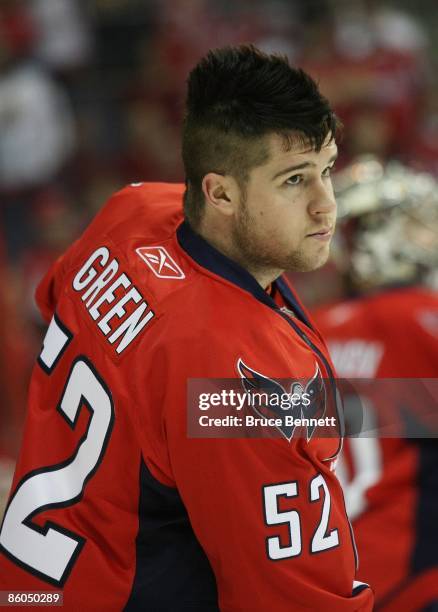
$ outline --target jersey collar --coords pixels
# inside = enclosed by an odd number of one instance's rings
[[[259,301],[273,309],[279,310],[278,306],[271,296],[265,292],[253,276],[241,266],[220,252],[192,229],[186,220],[178,228],[176,233],[178,242],[181,247],[196,263],[253,295]],[[282,276],[273,282],[284,298],[300,320],[310,327],[312,326],[287,283]]]

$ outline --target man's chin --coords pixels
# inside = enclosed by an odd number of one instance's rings
[[[289,261],[289,265],[285,269],[290,272],[309,272],[314,271],[324,266],[327,262],[329,257],[329,252],[327,248],[327,252],[321,253],[317,256],[309,257],[307,258],[303,257],[299,258],[295,257]]]

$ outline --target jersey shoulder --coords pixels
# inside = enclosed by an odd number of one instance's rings
[[[78,328],[87,328],[93,339],[112,358],[118,360],[129,353],[132,346],[147,333],[149,349],[166,346],[166,350],[186,354],[195,342],[198,352],[203,347],[207,352],[207,344],[223,347],[226,340],[221,332],[243,302],[250,305],[253,301],[246,291],[230,291],[230,283],[198,265],[179,244],[176,231],[183,218],[182,201],[184,185],[145,184],[138,186],[129,186],[113,196],[83,234],[48,274],[37,290],[38,301],[49,322],[55,311],[67,327],[72,320]],[[208,328],[208,342],[204,337]]]
[[[176,288],[176,281],[184,277],[181,267],[169,253],[171,243],[175,243],[175,230],[182,218],[182,202],[183,186],[157,183],[128,187],[115,194],[102,209],[83,234],[54,265],[42,281],[37,290],[36,298],[44,317],[49,322],[54,314],[62,312],[65,325],[74,320],[77,327],[85,325],[107,350],[111,344],[119,356],[143,329],[159,320],[161,295],[154,290],[158,286],[163,293],[164,285],[153,281],[162,280],[169,291]],[[108,341],[102,343],[102,336]],[[129,343],[124,345],[123,337]]]
[[[137,184],[131,184],[113,195],[92,222],[80,239],[82,243],[89,240],[99,241],[101,234],[110,236],[114,244],[122,243],[134,235],[141,235],[144,240],[160,240],[169,236],[183,217],[182,199],[184,191],[184,185],[180,184],[156,183],[141,183]]]

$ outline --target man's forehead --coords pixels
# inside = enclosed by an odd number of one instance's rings
[[[267,138],[269,157],[266,165],[273,166],[277,166],[286,163],[301,163],[308,159],[313,161],[329,159],[337,153],[337,146],[335,140],[329,132],[320,150],[317,152],[310,142],[306,142],[303,137],[291,135],[289,139],[277,134],[270,134]]]

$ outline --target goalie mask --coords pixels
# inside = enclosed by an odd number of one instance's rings
[[[358,159],[335,176],[334,183],[338,205],[338,229],[334,252],[338,264],[355,288],[361,290],[372,289],[384,285],[405,284],[430,281],[438,263],[438,182],[429,174],[417,172],[394,161],[384,165],[375,157],[365,156]]]

